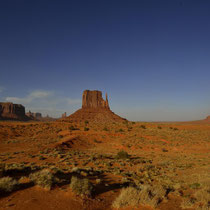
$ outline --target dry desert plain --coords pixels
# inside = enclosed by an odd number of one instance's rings
[[[163,210],[182,209],[208,209],[210,205],[210,164],[210,123],[148,123],[123,121],[125,122],[95,123],[86,121],[75,123],[58,121],[50,122],[17,122],[1,121],[0,127],[0,210],[10,209],[29,210],[38,209],[42,210],[51,209],[89,209],[93,210],[100,209],[159,209]]]

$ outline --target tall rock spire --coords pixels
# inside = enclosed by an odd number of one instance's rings
[[[109,108],[108,97],[107,92],[106,94],[106,100],[105,105],[106,103],[106,108]]]

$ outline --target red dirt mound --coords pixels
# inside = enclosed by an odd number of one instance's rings
[[[63,150],[72,148],[76,149],[77,148],[84,149],[88,147],[89,145],[87,139],[86,140],[84,136],[74,135],[70,135],[72,136],[67,136],[60,141],[58,142],[54,145],[53,146],[54,148]]]

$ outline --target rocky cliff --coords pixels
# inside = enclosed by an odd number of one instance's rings
[[[106,95],[106,99],[105,101],[102,97],[102,92],[97,90],[89,91],[91,90],[86,90],[83,92],[82,101],[82,108],[93,108],[98,109],[102,108],[109,109],[109,106],[107,94]]]
[[[42,114],[37,112],[34,113],[29,110],[30,111],[26,113],[27,116],[32,119],[39,119],[37,120],[42,119]]]
[[[102,92],[97,90],[89,91],[91,90],[86,90],[83,92],[82,99],[82,108],[76,111],[76,112],[69,116],[61,119],[61,121],[84,122],[82,121],[98,122],[102,123],[102,122],[121,121],[125,121],[126,119],[120,117],[110,110],[107,94],[106,95],[106,99],[104,100],[102,96]]]
[[[10,102],[0,102],[0,119],[5,120],[26,120],[30,119],[25,115],[25,107],[23,105],[19,104],[14,104]]]

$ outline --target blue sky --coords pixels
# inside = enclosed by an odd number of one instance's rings
[[[7,1],[0,1],[0,101],[10,101],[23,104],[27,110],[38,111],[58,118],[65,110],[69,115],[81,107],[81,97],[84,89],[95,89],[103,91],[103,95],[108,92],[111,109],[116,113],[130,120],[149,121],[178,121],[201,119],[210,114],[210,0],[175,0],[171,1],[155,0],[100,0],[78,0],[72,1],[38,0],[34,1],[20,0],[11,0]]]

